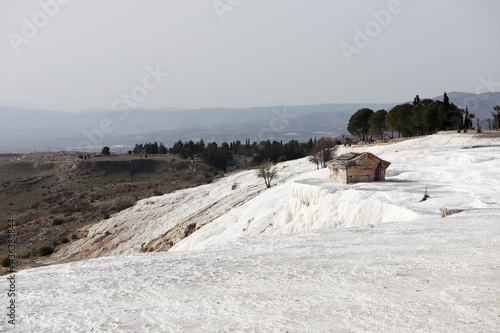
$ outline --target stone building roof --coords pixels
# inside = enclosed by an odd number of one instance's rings
[[[387,161],[381,159],[375,155],[368,152],[363,153],[349,153],[341,155],[336,157],[327,164],[333,167],[340,167],[361,166],[372,166],[377,165],[380,163],[383,168],[387,168],[391,163]]]

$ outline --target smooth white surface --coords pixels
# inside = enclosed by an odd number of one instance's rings
[[[328,169],[318,171],[304,159],[281,164],[280,185],[261,191],[253,172],[242,172],[210,185],[145,200],[98,226],[93,232],[103,231],[114,223],[122,223],[117,238],[120,242],[113,253],[118,255],[18,272],[18,327],[22,331],[42,332],[87,331],[182,332],[301,332],[381,331],[498,332],[500,328],[500,146],[500,139],[474,139],[472,135],[442,134],[391,145],[355,149],[368,150],[391,163],[385,182],[344,185],[328,184]],[[178,244],[170,252],[124,255],[135,251],[137,244],[159,233],[158,229],[213,199],[231,197],[218,212],[209,211],[216,219]],[[440,218],[440,208],[464,210],[444,218]],[[420,203],[426,185],[430,198]],[[484,148],[462,149],[474,145],[492,145]],[[231,185],[236,182],[240,188],[231,191]],[[0,329],[9,328],[3,320]],[[239,202],[233,209],[230,202]]]

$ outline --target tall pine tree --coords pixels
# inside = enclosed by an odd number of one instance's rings
[[[415,98],[414,97],[413,105],[415,105],[419,104],[421,100],[420,99],[419,95],[417,94]]]
[[[445,112],[449,110],[450,106],[449,98],[448,97],[446,92],[444,92],[443,98],[443,102],[444,110]]]

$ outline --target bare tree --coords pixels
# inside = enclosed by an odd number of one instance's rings
[[[334,139],[327,137],[329,138],[323,138],[318,141],[316,146],[313,150],[312,154],[309,158],[309,161],[315,163],[318,169],[320,165],[322,168],[326,168],[326,163],[334,158],[334,149],[336,144]]]
[[[320,158],[319,154],[315,151],[313,151],[313,154],[309,157],[309,161],[316,164],[317,168],[318,170],[319,168],[320,162]]]

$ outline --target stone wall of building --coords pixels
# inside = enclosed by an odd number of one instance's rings
[[[354,183],[362,182],[381,181],[385,181],[385,170],[380,168],[380,174],[377,175],[377,167],[365,166],[358,167],[352,166],[347,169],[343,168],[330,168],[330,182],[335,183],[347,184]]]
[[[343,168],[338,168],[334,169],[330,168],[330,182],[335,183],[347,184],[347,170]]]

